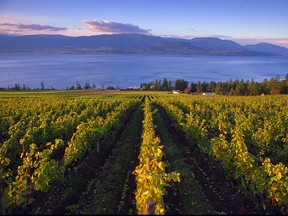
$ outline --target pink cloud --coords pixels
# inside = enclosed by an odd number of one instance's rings
[[[0,33],[5,33],[5,34],[9,33],[16,34],[27,34],[32,33],[32,34],[36,32],[38,33],[45,32],[43,33],[50,32],[56,32],[63,31],[67,30],[67,28],[61,27],[56,27],[48,25],[30,24],[14,23],[4,22],[0,22]]]
[[[90,29],[95,32],[100,33],[109,33],[113,34],[118,33],[131,33],[148,34],[150,30],[141,29],[139,26],[130,24],[126,24],[122,23],[105,21],[93,20],[82,20],[82,23],[88,27]]]

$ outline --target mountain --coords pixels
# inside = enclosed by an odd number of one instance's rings
[[[0,53],[17,53],[21,52],[28,53],[91,53],[95,54],[99,53],[103,54],[114,53],[131,53],[154,54],[173,54],[196,55],[288,55],[288,49],[275,45],[264,43],[253,45],[242,46],[234,41],[228,40],[223,40],[215,37],[195,38],[191,39],[167,38],[163,37],[139,34],[119,34],[107,35],[102,35],[74,37],[59,35],[36,35],[16,36],[0,35]]]
[[[75,52],[104,52],[108,52],[109,50],[115,52],[128,52],[135,51],[142,48],[149,47],[161,42],[165,41],[169,41],[170,39],[167,40],[160,37],[151,36],[139,34],[116,34],[112,35],[83,36],[79,37],[71,37],[60,35],[38,35],[16,36],[6,36],[4,35],[0,36],[0,52],[68,52],[66,53]]]
[[[247,50],[249,50],[259,52],[268,53],[272,53],[282,55],[288,55],[288,49],[287,49],[284,47],[279,46],[263,42],[255,45],[247,45],[243,47]]]
[[[190,44],[196,47],[201,47],[207,49],[220,50],[218,49],[229,50],[243,50],[243,47],[239,44],[233,41],[227,40],[223,40],[216,37],[204,37],[202,38],[194,38],[190,40]]]

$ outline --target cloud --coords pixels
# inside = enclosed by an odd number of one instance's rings
[[[147,30],[139,28],[139,26],[134,25],[130,24],[126,24],[122,23],[105,21],[93,20],[82,20],[81,22],[85,25],[90,29],[95,32],[100,33],[109,33],[113,34],[118,33],[134,33],[147,34],[152,30]]]
[[[50,26],[50,25],[29,24],[16,23],[0,22],[0,32],[3,33],[12,33],[23,34],[39,32],[39,31],[44,32],[55,32],[68,30],[66,29],[68,28]]]

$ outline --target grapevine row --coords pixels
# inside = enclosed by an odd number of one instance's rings
[[[138,214],[165,214],[165,210],[164,205],[163,196],[166,190],[165,187],[168,186],[168,182],[173,181],[180,181],[180,174],[175,172],[167,173],[165,172],[165,168],[169,164],[162,160],[163,154],[163,146],[160,141],[159,137],[155,133],[155,126],[153,123],[153,113],[149,99],[145,97],[144,114],[143,128],[142,137],[142,143],[140,148],[139,161],[139,165],[135,169],[133,173],[136,175],[137,190],[135,194],[136,204]]]
[[[275,142],[270,145],[274,146],[278,145],[281,139],[284,152],[287,145],[287,116],[285,121],[284,116],[286,112],[281,108],[273,106],[272,101],[268,100],[267,103],[275,109],[269,108],[269,112],[261,107],[265,106],[268,108],[267,104],[262,105],[251,101],[246,105],[244,101],[236,103],[236,101],[223,101],[215,99],[206,99],[210,102],[205,103],[205,99],[199,100],[185,100],[176,98],[169,98],[157,100],[158,105],[162,106],[173,121],[175,125],[186,133],[187,137],[195,141],[200,149],[217,159],[222,165],[226,172],[228,177],[236,179],[242,186],[251,191],[252,194],[258,197],[262,200],[264,208],[271,204],[277,207],[280,211],[288,207],[288,168],[281,162],[273,163],[267,153],[267,148],[260,148],[264,143],[258,143],[268,137]],[[276,131],[272,130],[266,131],[267,135],[263,134],[259,136],[259,140],[252,138],[256,136],[258,131],[265,129],[265,117],[261,116],[265,113],[268,120],[274,120],[281,125],[281,131]],[[254,113],[259,110],[256,107],[260,108],[262,113],[260,118],[264,118],[264,124],[260,121]],[[259,154],[255,155],[250,152],[253,148],[255,153],[255,144],[259,149]],[[286,104],[287,100],[274,103]],[[280,114],[276,119],[272,114]]]
[[[127,110],[139,104],[139,100],[132,99],[122,100],[109,99],[102,102],[98,101],[95,107],[87,109],[82,108],[82,112],[79,112],[79,115],[75,114],[71,119],[77,129],[66,146],[63,158],[59,161],[53,158],[53,153],[58,149],[66,145],[61,136],[52,141],[47,142],[47,144],[43,145],[44,141],[37,143],[37,134],[29,132],[31,128],[37,128],[30,125],[32,121],[30,120],[25,131],[20,140],[21,134],[17,138],[11,141],[15,134],[11,134],[11,137],[1,145],[1,186],[3,190],[3,185],[7,185],[4,193],[8,196],[11,208],[23,204],[30,204],[33,200],[32,195],[33,191],[47,191],[50,184],[56,180],[63,180],[66,167],[72,162],[78,160],[87,152],[92,149],[93,145],[113,128],[117,127],[121,124],[120,120]],[[9,164],[11,160],[8,156],[7,152],[20,142],[25,147],[20,154],[20,158],[18,158],[18,167],[16,171],[13,170],[15,164]],[[43,116],[50,116],[50,123],[45,125],[44,129],[49,130],[53,129],[49,140],[58,136],[61,129],[54,128],[58,119],[63,117],[57,115],[52,122],[53,115],[50,113]],[[18,153],[11,154],[15,160]],[[63,122],[62,128],[69,128]],[[46,119],[40,123],[47,123]],[[38,134],[42,139],[43,134]],[[83,122],[79,124],[80,120]]]
[[[48,101],[44,100],[29,106],[18,110],[9,108],[9,110],[14,112],[19,113],[20,119],[16,124],[10,126],[8,134],[11,136],[1,145],[0,153],[1,151],[1,158],[2,172],[11,175],[15,177],[17,174],[17,167],[21,165],[25,152],[29,152],[30,146],[31,144],[36,145],[37,151],[41,151],[47,147],[45,143],[54,142],[55,139],[62,139],[66,142],[70,139],[76,129],[77,125],[88,120],[94,115],[104,116],[122,101],[118,100],[113,100],[103,102],[99,100],[91,100],[87,101],[81,100],[63,100],[49,99]],[[33,109],[37,113],[41,103],[47,108],[42,108],[38,115],[33,115]],[[32,100],[30,99],[23,101],[29,104]],[[14,107],[18,107],[17,103]],[[2,113],[6,113],[4,109]]]

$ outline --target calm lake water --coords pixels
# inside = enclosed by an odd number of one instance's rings
[[[75,85],[77,80],[82,86],[86,82],[90,84],[96,84],[97,88],[102,86],[106,87],[110,85],[125,88],[132,86],[139,86],[141,82],[143,83],[165,78],[175,80],[178,78],[182,78],[190,82],[205,81],[223,81],[239,79],[252,80],[262,82],[264,78],[270,79],[278,74],[282,80],[288,72],[288,57],[251,57],[229,56],[188,56],[166,55],[93,55],[61,54],[0,54],[0,87],[13,87],[15,83],[24,84],[32,88],[40,88],[40,83],[44,81],[44,86],[47,88],[53,87],[57,89],[64,89],[68,86]]]

